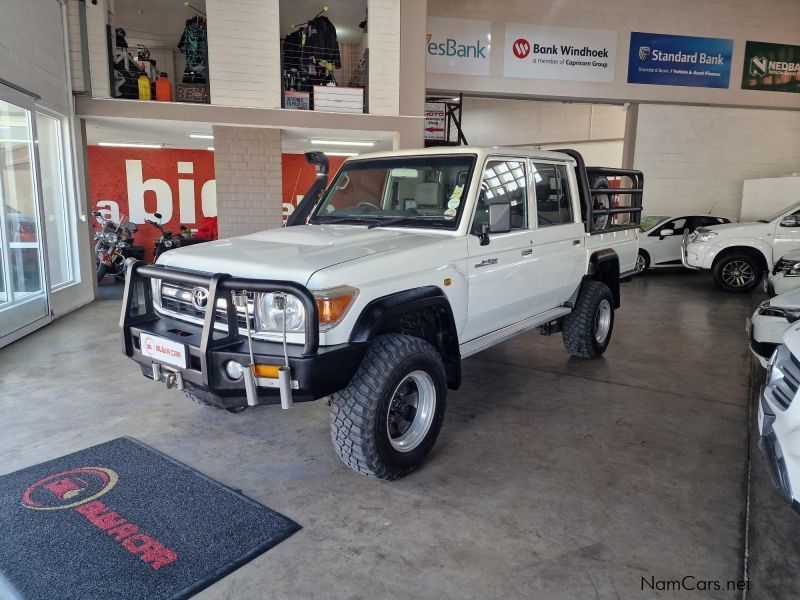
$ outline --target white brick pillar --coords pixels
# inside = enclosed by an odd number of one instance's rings
[[[374,114],[395,116],[400,114],[400,59],[401,55],[400,36],[401,13],[399,0],[368,0],[369,91],[369,113]]]
[[[282,194],[281,133],[279,129],[213,126],[218,219],[220,237],[237,236],[282,226]]]
[[[210,102],[218,105],[263,108],[281,108],[280,31],[279,0],[207,0],[208,45]]]

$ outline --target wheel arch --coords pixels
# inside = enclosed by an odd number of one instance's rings
[[[613,249],[605,249],[594,252],[591,256],[589,262],[588,279],[603,282],[610,288],[614,302],[614,308],[618,309],[621,303],[620,294],[620,264],[619,257]]]
[[[760,265],[764,271],[768,271],[771,267],[771,261],[762,248],[758,246],[742,245],[733,245],[727,247],[722,250],[714,257],[711,267],[712,271],[720,261],[734,254],[741,253],[748,254],[754,257],[759,261]]]
[[[366,305],[360,314],[351,332],[349,342],[354,343],[369,343],[377,336],[386,333],[398,333],[415,336],[428,341],[440,353],[446,370],[449,389],[458,389],[461,381],[461,360],[457,330],[451,305],[447,297],[441,289],[436,286],[425,286],[393,293],[373,300]]]

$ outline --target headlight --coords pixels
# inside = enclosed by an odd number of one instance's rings
[[[800,320],[800,309],[796,308],[785,308],[771,305],[769,299],[760,304],[757,310],[757,315],[764,316],[782,318],[788,322],[793,323]]]
[[[164,240],[166,241],[163,241],[163,246],[166,248],[171,248],[173,244],[172,241],[168,240]]]
[[[344,286],[333,289],[313,292],[318,307],[320,330],[325,331],[331,328],[341,321],[347,313],[358,293],[358,289],[348,286]],[[255,310],[256,332],[283,332],[284,310],[279,299],[283,294],[267,293],[257,295],[256,299]],[[299,299],[293,295],[287,294],[285,311],[287,332],[295,333],[304,331],[305,311]]]
[[[111,232],[105,234],[105,241],[110,244],[115,244],[118,240],[118,235],[115,233],[111,233]]]
[[[718,233],[713,231],[698,231],[694,237],[691,241],[695,243],[699,243],[706,242],[712,239],[718,235]]]
[[[786,345],[780,345],[775,351],[770,359],[767,370],[766,386],[770,388],[774,388],[784,376],[783,372],[781,370],[786,361],[790,359],[790,351]]]
[[[800,276],[800,262],[794,262],[781,259],[776,266],[776,272],[782,272],[785,276],[794,277]]]

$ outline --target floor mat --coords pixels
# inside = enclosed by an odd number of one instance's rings
[[[188,598],[282,541],[300,528],[296,523],[266,507],[131,438],[120,438],[0,477],[0,597],[4,583],[17,596],[25,600],[49,600],[54,598],[162,600]]]

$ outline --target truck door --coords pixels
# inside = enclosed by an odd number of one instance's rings
[[[472,224],[472,232],[477,233],[479,226],[488,222],[488,201],[500,198],[509,200],[511,205],[511,232],[489,234],[489,244],[481,245],[478,235],[468,235],[468,271],[469,285],[468,300],[469,308],[466,328],[462,336],[464,341],[468,341],[530,317],[533,313],[537,284],[537,279],[533,265],[532,232],[529,227],[528,171],[525,158],[492,158],[486,161],[481,181],[480,195],[477,202]]]
[[[577,186],[574,179],[569,177],[569,173],[574,171],[567,164],[535,159],[532,163],[532,176],[535,193],[535,227],[533,231],[534,267],[538,277],[535,312],[540,313],[557,307],[567,301],[580,284],[586,266],[586,243],[584,226],[580,220],[580,211],[577,205]]]

